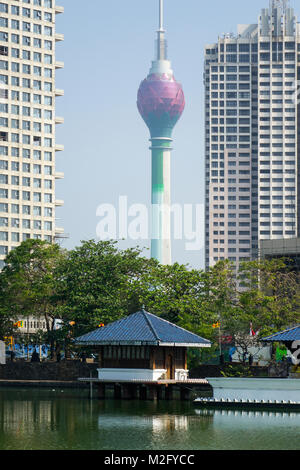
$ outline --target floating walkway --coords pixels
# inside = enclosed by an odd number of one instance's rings
[[[263,410],[279,410],[279,409],[287,411],[289,410],[294,411],[300,411],[300,402],[271,400],[266,401],[262,400],[254,400],[234,399],[234,400],[222,398],[197,398],[193,403],[197,406],[202,408],[219,409],[234,409]]]

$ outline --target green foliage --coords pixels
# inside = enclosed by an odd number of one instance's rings
[[[300,322],[299,275],[291,271],[285,260],[258,261],[243,263],[237,277],[238,282],[244,286],[243,290],[237,289],[236,274],[230,261],[221,261],[206,272],[175,263],[171,266],[162,266],[156,260],[145,258],[139,248],[120,250],[114,241],[86,241],[69,252],[62,250],[59,246],[36,240],[28,240],[10,252],[6,259],[6,266],[0,274],[0,338],[14,333],[14,320],[31,316],[38,317],[44,316],[47,326],[47,334],[40,332],[33,339],[36,343],[47,342],[54,348],[70,348],[74,338],[97,328],[100,323],[108,324],[138,310],[143,306],[150,312],[212,341],[213,345],[210,350],[193,351],[189,353],[189,364],[195,366],[219,354],[219,339],[224,335],[231,336],[233,342],[245,352],[262,337]],[[259,330],[259,335],[253,341],[248,333],[251,322],[255,331]],[[54,319],[60,319],[63,327],[58,330],[54,330]],[[214,323],[220,323],[220,328],[213,328]]]
[[[54,290],[54,278],[53,273],[56,266],[63,254],[58,245],[52,245],[39,240],[27,240],[9,253],[5,260],[5,266],[0,274],[0,330],[4,336],[11,334],[8,318],[12,324],[16,320],[30,316],[45,317],[48,326],[50,317],[54,316],[55,308],[52,302],[52,298]]]
[[[71,250],[58,266],[55,272],[55,301],[61,305],[57,310],[59,317],[64,319],[67,323],[71,321],[75,322],[73,332],[74,336],[80,335],[97,328],[100,323],[107,324],[136,311],[142,306],[132,292],[133,286],[155,261],[143,258],[139,249],[118,250],[115,242],[103,242],[87,241],[82,242],[81,246]]]
[[[227,368],[226,369],[221,371],[222,376],[227,377],[234,377],[238,378],[241,377],[245,378],[246,377],[248,378],[253,377],[253,374],[250,368],[250,367],[245,366],[241,365],[233,366],[229,365],[225,367]]]

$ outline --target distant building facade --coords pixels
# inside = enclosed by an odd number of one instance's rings
[[[238,35],[226,34],[219,38],[217,43],[206,46],[204,82],[205,88],[205,121],[206,235],[205,256],[207,268],[224,259],[230,259],[238,268],[240,261],[258,258],[260,240],[271,239],[288,239],[297,237],[299,229],[299,213],[297,209],[299,203],[298,162],[299,141],[298,132],[298,100],[295,94],[300,76],[300,28],[293,10],[286,0],[271,0],[269,9],[262,9],[258,24],[238,25]]]
[[[260,243],[260,259],[266,259],[285,258],[287,263],[289,267],[293,269],[297,272],[300,272],[300,238],[296,238],[292,239],[270,240],[262,240]]]
[[[5,258],[9,251],[29,238],[54,242],[64,231],[56,225],[56,208],[64,203],[56,198],[55,184],[57,179],[63,178],[63,174],[56,172],[56,152],[63,150],[63,146],[57,144],[55,137],[55,126],[64,120],[56,115],[55,99],[63,95],[63,91],[56,88],[56,70],[63,68],[63,63],[56,60],[56,43],[63,40],[63,35],[56,33],[56,15],[63,12],[63,7],[57,6],[54,0],[2,0],[0,4],[0,269],[3,268]]]

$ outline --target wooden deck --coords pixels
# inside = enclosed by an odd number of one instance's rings
[[[169,380],[158,380],[156,381],[136,379],[128,380],[111,380],[95,378],[79,378],[78,381],[82,383],[88,383],[90,387],[90,398],[94,398],[94,389],[95,387],[98,399],[103,399],[107,398],[107,391],[112,389],[114,398],[119,399],[161,400],[171,400],[179,396],[180,400],[191,400],[193,395],[194,395],[201,390],[210,390],[209,382],[205,379]]]
[[[166,380],[150,381],[137,379],[127,380],[110,380],[110,381],[106,379],[105,380],[97,378],[80,378],[77,380],[81,382],[96,383],[108,383],[112,384],[119,383],[140,384],[144,384],[165,385],[178,385],[182,384],[186,385],[191,384],[199,384],[208,385],[208,381],[205,379],[189,379],[180,381],[178,380]]]

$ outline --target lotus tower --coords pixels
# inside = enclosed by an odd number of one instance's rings
[[[142,81],[138,93],[138,109],[150,132],[152,159],[152,223],[151,246],[151,257],[157,259],[161,264],[168,265],[172,263],[171,252],[171,179],[170,181],[172,133],[175,126],[184,111],[185,101],[182,85],[176,81],[171,67],[171,63],[167,58],[167,45],[163,23],[163,0],[159,0],[159,28],[157,32],[156,51],[156,57],[152,64],[150,71],[146,79]]]

